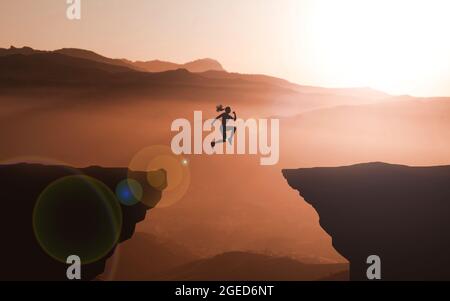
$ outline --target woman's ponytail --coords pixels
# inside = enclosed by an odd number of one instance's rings
[[[219,104],[221,105],[217,105],[216,107],[216,111],[219,112],[224,111],[225,110],[223,106],[224,105]]]

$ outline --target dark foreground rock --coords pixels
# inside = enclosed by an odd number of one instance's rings
[[[36,202],[46,187],[59,179],[70,176],[85,175],[104,183],[110,190],[111,195],[115,191],[117,184],[130,176],[127,169],[92,167],[77,170],[66,166],[47,166],[35,164],[0,165],[0,198],[1,202],[0,219],[1,248],[0,253],[1,259],[0,280],[67,280],[66,271],[68,264],[57,260],[44,251],[36,238],[35,230],[33,228],[33,212]],[[146,200],[145,205],[141,202],[131,206],[127,206],[117,203],[121,213],[121,219],[117,242],[108,253],[91,263],[83,264],[82,269],[82,280],[93,280],[104,271],[106,260],[112,255],[117,244],[132,237],[136,224],[145,218],[147,210],[157,204],[161,197],[161,190],[143,185],[143,196]],[[102,239],[102,237],[95,238],[90,242],[82,241],[96,226],[96,217],[88,210],[89,206],[79,200],[82,205],[69,208],[64,205],[66,200],[77,200],[77,190],[70,195],[63,195],[59,197],[58,202],[63,205],[53,210],[60,213],[60,217],[56,221],[61,227],[62,232],[57,234],[68,239],[64,241],[55,241],[55,248],[61,248],[56,244],[71,243],[73,237],[85,244],[89,243],[96,244],[96,239]],[[146,183],[146,173],[133,172],[131,176],[142,183]],[[55,216],[47,216],[53,219]]]
[[[367,256],[378,255],[381,260],[381,280],[450,280],[450,166],[422,167],[412,167],[379,163],[369,163],[345,167],[327,168],[308,168],[283,170],[283,174],[291,187],[299,191],[304,200],[313,206],[320,216],[320,225],[332,238],[334,248],[350,261],[350,280],[367,280]]]

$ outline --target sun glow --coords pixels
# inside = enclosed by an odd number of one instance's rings
[[[235,0],[221,1],[199,0],[184,1],[170,0],[137,0],[133,1],[113,0],[84,1],[81,19],[75,22],[66,20],[66,1],[44,1],[20,0],[0,2],[0,28],[15,28],[9,31],[4,30],[0,36],[0,47],[27,46],[47,50],[69,47],[88,49],[109,57],[144,61],[156,59],[181,63],[207,57],[215,58],[229,71],[242,73],[274,75],[303,85],[337,87],[368,86],[394,94],[410,94],[418,96],[450,96],[450,0]]]
[[[448,15],[450,11],[450,0],[350,0],[336,1],[316,0],[311,3],[308,27],[310,50],[313,54],[316,76],[338,85],[349,86],[367,85],[396,94],[409,93],[419,95],[428,94],[431,89],[436,95],[448,89],[450,61],[450,19]]]

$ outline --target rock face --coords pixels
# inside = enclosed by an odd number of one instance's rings
[[[0,199],[2,203],[2,208],[0,212],[0,231],[2,243],[0,250],[1,261],[0,280],[67,280],[66,273],[68,265],[49,256],[42,248],[38,242],[33,227],[33,212],[36,202],[41,194],[48,185],[59,179],[76,174],[82,174],[100,181],[114,192],[118,183],[130,176],[128,169],[92,167],[76,170],[72,168],[63,166],[47,166],[35,164],[0,165]],[[161,191],[148,186],[143,188],[143,194],[146,200],[145,205],[141,202],[131,206],[120,205],[121,213],[120,233],[118,233],[118,243],[127,240],[133,235],[136,223],[142,221],[145,217],[147,210],[157,204],[161,197]],[[70,242],[70,238],[90,231],[96,221],[96,216],[87,211],[85,206],[81,205],[68,211],[64,206],[55,209],[61,213],[61,218],[57,221],[65,232],[61,234]],[[82,280],[93,280],[104,271],[106,260],[114,253],[115,245],[109,253],[95,261],[82,266]],[[146,173],[133,172],[132,177],[139,181],[145,181]],[[76,220],[75,226],[67,225],[66,220]],[[66,196],[62,195],[60,204],[64,204]],[[78,193],[74,190],[72,197]],[[95,239],[92,244],[96,243]]]
[[[350,261],[350,280],[367,280],[366,272],[369,265],[366,261],[369,255],[378,255],[381,260],[381,280],[450,280],[450,166],[422,167],[412,167],[379,163],[369,163],[345,167],[327,168],[308,168],[283,170],[283,174],[291,187],[299,191],[304,200],[313,206],[320,216],[320,225],[332,238],[334,248]]]

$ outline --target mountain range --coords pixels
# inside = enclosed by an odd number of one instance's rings
[[[280,78],[259,74],[244,74],[228,72],[221,68],[219,63],[209,59],[179,65],[171,63],[158,64],[154,61],[137,63],[124,59],[111,59],[88,50],[68,48],[52,51],[35,50],[29,47],[17,48],[0,49],[0,86],[3,92],[4,99],[25,99],[23,103],[33,102],[33,107],[42,105],[36,99],[44,99],[52,104],[52,109],[76,102],[79,106],[93,98],[100,103],[104,97],[110,102],[123,102],[125,98],[127,103],[138,101],[168,101],[201,102],[212,108],[221,103],[240,107],[240,117],[260,115],[267,116],[288,115],[331,106],[380,102],[388,101],[392,96],[369,88],[344,88],[340,89],[305,86],[296,84]],[[177,107],[170,106],[169,113],[179,114]],[[150,66],[162,65],[156,68]]]
[[[124,67],[137,71],[152,72],[161,72],[179,69],[185,69],[191,72],[203,72],[211,70],[225,71],[220,63],[215,60],[207,58],[195,60],[184,64],[180,64],[158,60],[144,61],[135,61],[135,62],[125,59],[112,59],[101,55],[89,50],[74,48],[64,48],[52,51],[48,51],[36,50],[30,47],[17,48],[12,46],[8,49],[4,48],[0,48],[0,56],[5,56],[17,54],[26,55],[49,53],[54,54],[60,54],[71,57],[79,58],[102,63]]]

